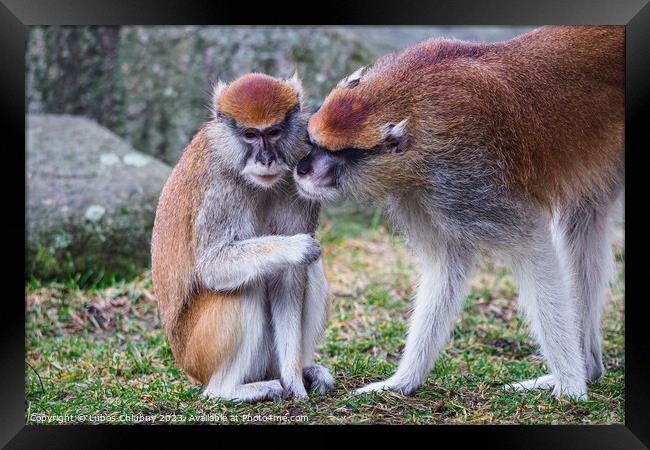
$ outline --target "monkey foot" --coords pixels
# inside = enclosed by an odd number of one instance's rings
[[[324,367],[320,365],[312,365],[304,368],[303,371],[304,378],[306,379],[308,387],[311,391],[319,395],[325,394],[333,388],[334,384],[334,379],[328,370]]]
[[[372,383],[368,385],[358,389],[353,392],[358,395],[363,394],[374,392],[390,391],[402,394],[409,395],[415,390],[398,382],[392,378],[379,382]]]
[[[242,402],[275,401],[282,399],[284,391],[282,386],[279,380],[272,380],[270,381],[256,382],[241,385],[231,391],[225,392],[208,386],[201,396],[208,398],[217,400],[238,402]]]
[[[535,389],[549,389],[555,387],[555,380],[553,376],[549,374],[540,377],[505,385],[506,390],[525,391]]]
[[[527,380],[504,385],[506,390],[525,391],[536,389],[553,389],[553,395],[557,398],[567,398],[584,401],[588,400],[586,383],[582,382],[574,383],[567,383],[563,384],[557,383],[556,379],[551,373],[537,378]]]
[[[287,400],[301,401],[307,399],[308,395],[306,390],[301,380],[299,381],[293,381],[285,384],[282,395],[282,399]]]

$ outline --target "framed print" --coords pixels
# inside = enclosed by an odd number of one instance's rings
[[[8,235],[24,230],[22,277],[13,258],[7,266],[9,293],[3,318],[2,441],[8,448],[114,446],[133,433],[188,435],[243,432],[237,425],[266,425],[261,433],[286,433],[293,424],[302,432],[329,433],[324,425],[400,439],[402,433],[424,433],[501,448],[645,448],[648,444],[648,340],[640,259],[643,152],[648,104],[650,7],[643,1],[549,4],[529,2],[430,2],[422,5],[381,2],[319,6],[318,16],[287,7],[200,2],[4,1],[0,8],[4,68],[0,73],[5,132],[17,142],[6,151],[9,172],[26,195],[6,195],[16,211],[5,215]]]

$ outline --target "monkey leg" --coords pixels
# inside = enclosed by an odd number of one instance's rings
[[[265,289],[261,286],[247,288],[237,295],[225,296],[214,296],[223,302],[224,297],[230,307],[226,312],[212,305],[205,308],[193,335],[192,346],[194,358],[198,360],[197,355],[210,355],[219,354],[220,358],[207,360],[212,362],[201,373],[201,380],[206,387],[202,395],[212,398],[233,401],[250,402],[279,399],[283,393],[279,380],[262,381],[267,373],[271,354],[270,335],[266,307]]]
[[[302,373],[301,356],[302,311],[307,279],[305,267],[294,267],[270,278],[268,284],[268,293],[271,312],[271,321],[273,328],[273,339],[275,346],[275,357],[281,383],[285,391],[284,396],[299,399],[307,398],[307,392],[304,385]]]
[[[524,250],[513,256],[513,273],[519,284],[520,294],[520,304],[551,370],[551,374],[531,380],[514,383],[509,388],[520,390],[539,388],[553,388],[554,395],[559,398],[564,395],[576,399],[587,399],[587,391],[584,362],[580,344],[580,336],[577,327],[578,320],[575,307],[570,297],[570,285],[561,266],[559,257],[556,250],[553,246],[550,231],[546,224],[541,224]]]
[[[586,379],[590,381],[598,379],[604,372],[602,361],[600,326],[604,295],[613,267],[613,257],[610,244],[607,237],[609,215],[613,205],[605,205],[567,208],[559,219],[556,239],[558,250],[564,258],[565,271],[571,274],[572,299],[575,303],[579,323],[580,345],[584,358]],[[512,386],[515,390],[542,389],[554,388],[557,383],[554,376],[550,374],[538,378],[517,383]]]
[[[191,381],[205,385],[216,369],[225,363],[240,344],[241,328],[239,321],[239,307],[240,297],[235,295],[225,295],[204,291],[198,294],[191,300],[187,309],[181,317],[176,330],[176,348],[181,347],[177,360],[178,364],[188,375]]]
[[[447,241],[439,247],[435,254],[430,254],[421,258],[422,275],[415,299],[415,308],[412,317],[404,353],[395,374],[385,381],[374,383],[357,390],[356,393],[362,393],[385,390],[390,390],[409,395],[422,384],[429,372],[435,360],[447,341],[452,330],[454,321],[460,314],[468,285],[468,279],[474,266],[475,258],[475,251]]]
[[[608,281],[613,271],[614,258],[608,236],[610,205],[599,207],[570,208],[561,219],[561,224],[565,242],[566,259],[573,275],[573,297],[577,307],[581,337],[580,341],[585,361],[586,376],[588,380],[597,380],[603,373],[600,326],[602,310]]]
[[[308,388],[318,394],[324,394],[333,388],[334,382],[333,377],[325,367],[313,363],[315,350],[322,338],[329,314],[330,299],[327,282],[321,258],[307,267],[307,282],[302,313],[302,340],[301,357],[304,377]]]

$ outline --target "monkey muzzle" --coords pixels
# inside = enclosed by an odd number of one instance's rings
[[[257,185],[264,187],[269,187],[279,180],[285,172],[289,169],[287,165],[277,160],[274,152],[267,149],[261,149],[248,159],[242,174],[246,175]]]
[[[255,153],[254,159],[255,163],[265,167],[270,167],[274,163],[275,163],[277,159],[274,151],[265,147]]]
[[[337,165],[340,163],[335,156],[315,145],[307,156],[300,160],[296,168],[296,172],[299,178],[305,178],[309,179],[316,185],[320,187],[336,187],[336,173]]]
[[[309,154],[299,161],[296,167],[294,177],[297,183],[300,193],[306,197],[319,200],[323,199],[332,198],[338,191],[337,175],[339,164],[344,163],[340,159],[331,152],[325,150],[315,144]]]

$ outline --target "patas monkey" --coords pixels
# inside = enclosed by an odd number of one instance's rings
[[[601,308],[613,258],[606,234],[608,217],[618,197],[622,197],[624,174],[624,27],[544,27],[502,43],[478,44],[436,38],[383,58],[341,81],[309,121],[308,130],[313,146],[309,155],[298,163],[295,175],[301,194],[314,199],[327,199],[343,194],[364,200],[385,201],[390,216],[406,235],[421,264],[422,275],[403,357],[395,374],[384,381],[365,386],[359,392],[387,389],[404,393],[412,393],[423,382],[449,336],[455,319],[460,314],[471,274],[480,250],[496,251],[510,262],[519,285],[520,303],[550,368],[550,375],[513,385],[519,388],[553,388],[554,394],[586,399],[587,380],[596,380],[603,372],[599,332]]]
[[[213,117],[197,134],[184,152],[165,185],[157,208],[152,241],[153,282],[161,316],[176,362],[193,380],[205,386],[204,395],[228,400],[253,401],[291,397],[300,399],[307,396],[303,378],[313,390],[322,394],[332,387],[334,380],[325,368],[311,362],[325,326],[329,304],[319,245],[313,237],[318,221],[319,203],[297,197],[291,174],[292,166],[309,151],[305,141],[306,114],[302,107],[302,89],[297,76],[285,81],[261,74],[248,74],[227,85],[221,82],[214,88]]]

